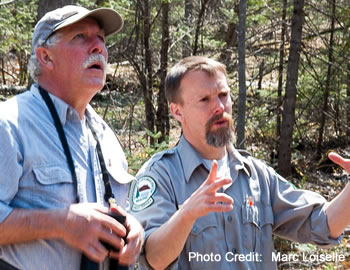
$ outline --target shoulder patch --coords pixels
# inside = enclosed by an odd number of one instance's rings
[[[152,197],[155,192],[157,188],[157,186],[155,182],[151,177],[147,176],[144,176],[138,179],[137,179],[132,192],[132,206],[131,210],[137,212],[147,208],[152,205],[154,201],[153,197]]]

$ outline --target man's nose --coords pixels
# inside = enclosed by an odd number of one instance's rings
[[[225,106],[223,102],[220,98],[221,97],[217,97],[215,100],[214,109],[214,113],[215,115],[223,113],[223,112],[225,108]]]
[[[106,55],[107,50],[106,49],[104,41],[103,41],[98,37],[94,37],[96,38],[93,38],[91,47],[89,53],[92,54],[101,54]]]

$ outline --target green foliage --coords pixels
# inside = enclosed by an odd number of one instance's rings
[[[32,14],[36,14],[37,5],[37,1],[31,0],[25,1],[16,1],[0,7],[0,58],[3,63],[10,63],[11,70],[1,70],[2,74],[2,79],[8,84],[24,84],[27,80],[28,76],[27,71],[27,64],[28,58],[31,53],[31,41],[35,18]],[[4,76],[6,72],[8,76]],[[18,82],[15,81],[17,77]]]
[[[37,1],[31,0],[25,1],[16,1],[10,4],[0,7],[0,38],[1,42],[0,47],[0,53],[7,53],[12,50],[20,51],[24,51],[29,55],[31,48],[31,40],[33,28],[35,21],[35,16],[32,15],[36,13],[37,5]]]
[[[266,160],[269,154],[277,145],[276,130],[276,108],[279,54],[282,8],[282,1],[264,0],[247,0],[247,29],[246,52],[247,74],[247,119],[246,124],[248,148],[252,144],[252,152]],[[126,91],[126,96],[117,95],[113,96],[114,102],[106,116],[117,131],[129,127],[133,127],[128,131],[130,137],[143,138],[144,134],[140,135],[140,131],[144,132],[144,115],[143,110],[144,102],[138,93],[142,93],[141,77],[144,73],[143,15],[142,10],[143,1],[115,0],[96,1],[78,0],[78,4],[88,8],[105,7],[116,9],[122,16],[125,22],[124,29],[117,35],[111,36],[107,41],[111,63],[130,62],[119,68],[117,78],[108,86],[110,90],[118,92]],[[330,2],[311,0],[305,7],[306,17],[303,32],[303,49],[299,72],[297,103],[295,109],[295,125],[293,146],[297,146],[300,142],[311,142],[311,146],[317,139],[319,122],[324,96],[323,92],[327,75],[329,52]],[[333,54],[331,89],[329,100],[330,115],[327,119],[326,139],[346,134],[346,110],[348,102],[347,91],[348,64],[350,55],[350,10],[347,0],[337,0],[335,43]],[[36,17],[38,0],[17,1],[0,7],[0,57],[6,61],[13,55],[18,59],[25,60],[31,52],[30,41]],[[201,27],[199,41],[199,54],[207,55],[219,59],[226,46],[227,26],[232,22],[238,24],[238,0],[224,0],[220,1],[209,1]],[[182,57],[183,37],[188,37],[192,46],[202,1],[192,1],[193,6],[191,22],[188,26],[184,17],[185,8],[184,0],[171,0],[169,18],[170,38],[170,47],[168,53],[169,67]],[[157,108],[156,100],[159,84],[160,49],[162,44],[161,4],[165,1],[156,0],[150,1],[151,9],[151,41],[154,88],[154,109]],[[237,95],[237,75],[236,71],[237,57],[237,44],[231,44],[228,48],[230,54],[227,63],[230,67],[229,75],[234,102]],[[291,14],[293,9],[293,3],[288,1],[286,23],[288,27],[285,52],[283,82],[283,90],[285,89],[287,60],[288,56]],[[128,141],[126,148],[136,152],[147,145],[147,141],[136,140],[137,148],[132,145],[133,138]],[[263,59],[265,64],[263,68],[262,89],[256,87],[259,76],[259,66]],[[7,69],[6,70],[16,83],[23,82],[19,74]],[[138,113],[137,118],[130,117],[131,125],[128,114],[131,106],[135,106],[134,114]],[[104,106],[108,103],[101,103],[100,114],[105,114]],[[236,104],[234,104],[234,118],[236,114]],[[127,76],[122,74],[127,68]]]
[[[147,130],[145,130],[148,136],[154,138],[156,142],[154,146],[150,146],[145,136],[140,136],[137,138],[137,142],[141,145],[140,150],[136,153],[127,152],[126,154],[129,166],[129,171],[134,175],[135,175],[145,162],[150,159],[153,155],[161,151],[168,149],[169,145],[169,138],[166,138],[166,140],[160,143],[157,142],[160,137],[161,137],[161,133],[160,132],[154,133],[146,129]]]

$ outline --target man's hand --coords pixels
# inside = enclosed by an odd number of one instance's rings
[[[103,245],[101,241],[106,242],[120,250],[123,250],[125,244],[123,239],[127,233],[126,228],[112,217],[108,216],[108,208],[102,206],[94,203],[83,203],[79,204],[74,204],[64,211],[64,220],[62,228],[62,239],[68,244],[80,250],[88,256],[92,260],[98,262],[103,261],[108,254],[108,250]]]
[[[339,165],[343,168],[349,173],[350,173],[350,159],[345,159],[338,154],[334,152],[330,152],[328,155],[329,159],[333,161],[335,163]]]
[[[330,236],[335,239],[339,236],[350,223],[350,211],[347,207],[350,203],[350,186],[348,183],[339,195],[337,195],[328,205],[326,209],[327,217],[327,221],[330,232]],[[350,174],[350,159],[345,159],[336,153],[332,152],[327,155],[333,162],[339,165],[343,168]]]
[[[206,180],[202,184],[184,203],[182,207],[186,208],[188,215],[192,217],[195,221],[199,216],[204,216],[211,212],[227,212],[233,210],[233,199],[225,193],[216,192],[225,185],[232,183],[232,180],[228,178],[217,178],[217,170],[218,164],[214,159],[212,167]]]
[[[126,242],[123,248],[118,251],[120,252],[110,252],[110,257],[118,259],[120,265],[128,265],[136,263],[142,248],[144,239],[144,230],[140,223],[131,215],[126,213],[123,209],[118,206],[112,206],[110,210],[113,213],[117,213],[126,216],[126,220],[124,225],[127,231],[126,238]]]

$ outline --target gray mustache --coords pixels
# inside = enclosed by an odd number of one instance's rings
[[[94,63],[98,62],[98,63],[102,64],[103,68],[103,70],[105,70],[107,65],[105,58],[100,54],[93,54],[88,57],[88,58],[83,64],[83,68],[87,68]]]

